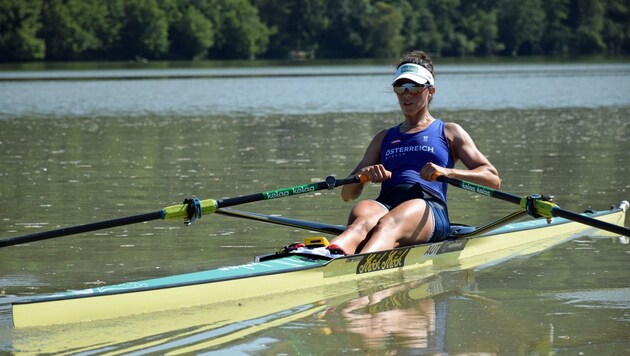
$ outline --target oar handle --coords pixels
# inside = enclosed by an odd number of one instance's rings
[[[554,217],[560,217],[600,229],[612,232],[624,236],[630,236],[630,229],[617,225],[598,220],[584,215],[571,212],[563,209],[549,199],[538,194],[531,195],[527,197],[522,197],[497,190],[470,182],[465,181],[455,178],[451,178],[441,175],[432,178],[475,193],[492,197],[519,205],[531,215],[536,218],[543,217],[550,219]]]
[[[366,183],[370,182],[370,180],[368,176],[364,174],[358,173],[360,174],[353,175],[348,177],[348,178],[336,180],[335,187],[348,184],[359,183]]]

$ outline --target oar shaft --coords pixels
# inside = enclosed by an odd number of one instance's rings
[[[521,201],[521,197],[511,194],[500,191],[487,187],[473,183],[454,178],[450,178],[443,176],[439,176],[437,180],[445,182],[452,185],[478,194],[492,197],[497,198],[504,201],[520,205]]]
[[[229,216],[247,219],[257,221],[292,227],[336,235],[338,235],[345,231],[345,226],[321,223],[288,218],[280,216],[275,216],[239,210],[235,210],[231,208],[225,209],[218,209],[216,213]]]
[[[553,202],[541,200],[540,196],[533,199],[525,197],[521,197],[480,185],[455,178],[451,178],[443,176],[439,176],[435,179],[469,191],[488,196],[516,204],[527,210],[531,215],[532,213],[537,217],[543,216],[547,218],[556,217],[560,217],[600,229],[608,231],[625,236],[630,236],[630,229],[617,225],[602,221],[583,215],[571,212],[563,209]]]
[[[143,214],[104,221],[93,223],[69,227],[48,231],[42,232],[10,238],[0,240],[0,247],[4,247],[38,241],[59,237],[94,231],[104,229],[127,225],[154,220],[161,219],[162,215],[160,211]]]
[[[267,200],[290,196],[312,192],[325,189],[331,189],[342,185],[361,182],[361,181],[365,182],[366,176],[352,176],[345,179],[336,179],[333,177],[328,177],[325,181],[274,190],[270,191],[232,198],[228,198],[217,201],[217,208],[222,208],[258,201]],[[362,181],[361,177],[365,177]]]
[[[577,222],[600,229],[608,231],[617,234],[630,237],[630,229],[624,227],[619,225],[612,224],[602,221],[569,211],[557,207],[551,211],[556,217],[560,217]]]

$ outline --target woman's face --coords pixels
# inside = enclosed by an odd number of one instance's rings
[[[422,114],[424,110],[428,110],[428,105],[433,92],[435,91],[435,88],[429,86],[428,88],[407,79],[404,79],[394,83],[394,89],[399,102],[400,108],[405,116],[414,117]]]

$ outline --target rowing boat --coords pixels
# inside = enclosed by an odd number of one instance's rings
[[[434,272],[470,265],[479,265],[537,251],[543,246],[547,247],[586,234],[592,233],[595,229],[576,221],[572,215],[570,220],[558,216],[552,220],[546,218],[514,222],[526,215],[522,210],[495,222],[478,227],[455,226],[451,238],[445,241],[364,254],[351,255],[332,259],[328,257],[305,253],[276,253],[258,257],[252,263],[191,273],[81,290],[48,294],[19,299],[11,304],[11,314],[14,327],[42,326],[114,318],[138,314],[229,302],[237,306],[240,301],[293,293],[314,288],[328,287],[333,288],[337,284],[359,279],[376,277],[398,271],[424,270]],[[307,224],[303,221],[223,209],[220,213],[267,221],[282,225],[299,226],[331,233],[340,232],[343,228],[335,225],[317,224]],[[623,226],[626,211],[630,204],[624,200],[618,207],[609,210],[579,214],[582,218],[604,224]]]

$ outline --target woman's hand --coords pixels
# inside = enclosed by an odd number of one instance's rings
[[[358,173],[362,174],[368,177],[372,183],[378,183],[382,182],[391,178],[391,172],[385,169],[382,164],[374,164],[376,165],[371,165],[363,168],[358,171]]]
[[[421,178],[428,181],[435,181],[437,177],[442,175],[447,176],[448,171],[449,170],[445,168],[434,164],[430,162],[429,162],[421,169],[419,173]]]

